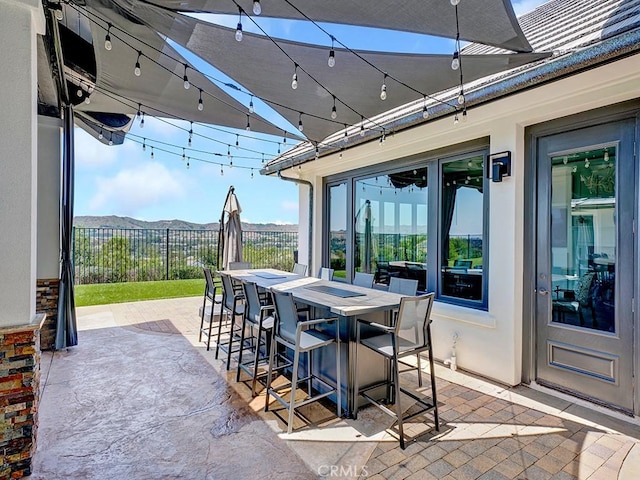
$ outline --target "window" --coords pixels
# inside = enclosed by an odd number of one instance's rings
[[[479,151],[454,157],[437,157],[411,162],[396,161],[345,174],[329,179],[327,183],[325,264],[334,269],[336,279],[351,280],[356,272],[374,273],[377,286],[387,286],[392,276],[417,280],[419,292],[436,291],[438,300],[478,308],[487,308],[487,227],[488,196],[483,195],[488,182],[484,174],[486,151]]]
[[[483,275],[484,199],[484,156],[479,155],[451,161],[443,161],[441,169],[440,225],[441,238],[440,295],[444,297],[452,297],[479,302],[483,302]]]
[[[355,181],[355,214],[354,271],[374,273],[376,282],[380,284],[388,284],[389,276],[399,276],[418,280],[418,290],[426,290],[427,252],[427,168],[421,167],[380,175],[366,177]]]

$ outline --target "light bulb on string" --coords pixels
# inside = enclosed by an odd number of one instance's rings
[[[334,95],[333,97],[333,105],[331,113],[331,118],[335,120],[337,118],[336,99]]]
[[[458,70],[460,66],[459,52],[456,50],[453,54],[453,56],[451,64],[451,68],[454,70]]]
[[[315,158],[318,159],[319,157],[319,147],[316,143],[315,152]]]
[[[86,103],[84,104],[90,104],[91,102],[90,97],[88,94],[85,98],[84,102]]]
[[[146,150],[146,138],[144,138],[143,141],[142,149],[144,153]]]
[[[112,44],[110,34],[110,30],[112,26],[112,24],[108,22],[108,27],[107,32],[105,37],[104,46],[107,51],[111,51],[112,49]]]
[[[190,156],[187,160],[186,167],[188,169],[190,169]]]
[[[101,141],[104,137],[103,132],[103,129],[101,127],[98,137]]]
[[[281,145],[278,141],[278,147],[277,154],[280,155],[281,153]]]
[[[457,112],[456,111],[454,118],[454,125],[458,125],[459,121],[459,117]]]
[[[329,67],[332,68],[335,66],[335,56],[334,43],[335,37],[331,36],[332,45],[329,53],[328,62],[327,62]]]
[[[183,163],[186,159],[185,150],[183,147],[182,159]]]
[[[200,89],[199,92],[199,98],[198,105],[197,107],[199,111],[203,111],[204,108],[202,96],[202,89]]]
[[[302,113],[300,112],[299,116],[298,129],[301,133],[304,129],[304,128],[302,120]]]
[[[134,73],[135,76],[140,77],[141,75],[140,56],[141,58],[142,52],[140,51],[138,51],[138,56],[135,64]]]
[[[467,109],[465,108],[463,109],[462,118],[462,122],[465,123],[467,122]]]
[[[287,141],[287,132],[285,131],[283,131],[283,144],[286,145]]]
[[[261,15],[262,11],[260,0],[254,0],[253,5],[253,13],[258,16]]]
[[[109,146],[112,146],[113,144],[113,133],[110,133],[109,143],[108,141]]]
[[[362,138],[365,134],[364,123],[364,117],[361,116],[361,125],[359,134]]]
[[[423,119],[427,119],[429,117],[429,113],[427,105],[427,99],[425,95],[424,99],[424,103],[423,107],[422,114]]]
[[[227,156],[228,159],[231,159],[230,146],[231,145],[228,145]]]
[[[383,82],[381,87],[380,98],[382,101],[386,100],[387,96],[387,89],[386,82],[387,74],[385,73],[383,78]]]
[[[138,119],[141,117],[141,104],[138,104],[138,109],[136,115]]]
[[[459,94],[457,98],[457,101],[459,105],[463,105],[465,102],[465,98],[463,90],[461,89]]]
[[[236,41],[241,42],[243,38],[242,17],[242,10],[240,6],[239,8],[239,20],[237,26],[236,32],[235,33],[235,37]]]
[[[263,165],[265,162],[265,155],[266,154],[262,153],[262,159],[261,161]]]
[[[254,107],[253,101],[253,97],[252,95],[250,101],[249,105],[248,110],[250,114],[253,114],[255,110]]]
[[[253,168],[251,169],[250,178],[253,179],[254,177],[254,175]]]
[[[223,166],[221,163],[220,168],[220,175],[223,176],[224,176],[224,173]]]
[[[81,87],[79,86],[77,91],[76,93],[78,97],[82,97],[83,95],[83,91]]]
[[[460,0],[450,0],[451,5],[453,6],[457,6],[460,2]]]
[[[239,134],[236,134],[236,138],[235,147],[237,149],[239,149]]]
[[[184,67],[183,85],[186,90],[188,90],[190,87],[190,83],[187,76],[187,70],[188,66],[185,62]]]
[[[233,160],[232,158],[229,162],[229,168],[232,169],[233,167]]]
[[[247,115],[247,121],[246,128],[245,126],[246,131],[251,131],[250,121],[250,117],[251,116]]]
[[[346,143],[348,142],[348,137],[347,124],[344,124],[344,131],[343,142]]]
[[[145,115],[144,112],[141,113],[140,128],[144,128],[145,119]]]
[[[188,145],[190,148],[192,144],[193,128],[192,129],[193,122],[190,122],[190,127],[188,139]]]
[[[151,159],[154,159],[154,153],[153,146],[151,147],[151,151],[150,155]]]
[[[292,77],[291,88],[295,90],[298,88],[298,77],[297,73],[298,65],[296,64],[294,64],[294,72]]]

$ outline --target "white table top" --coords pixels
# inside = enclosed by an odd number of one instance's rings
[[[259,286],[265,288],[271,288],[281,291],[290,291],[296,301],[318,307],[329,308],[331,312],[337,315],[348,317],[379,311],[383,311],[398,308],[402,295],[374,289],[352,285],[341,282],[321,280],[317,278],[297,275],[291,273],[273,269],[252,269],[248,270],[235,270],[225,271],[235,280],[255,282]],[[325,286],[362,294],[346,298],[306,288],[312,286]],[[255,274],[260,272],[264,272],[280,276],[280,278],[265,278]]]

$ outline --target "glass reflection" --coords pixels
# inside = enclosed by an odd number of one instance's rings
[[[426,290],[427,234],[427,167],[409,169],[405,171],[365,178],[355,181],[355,208],[354,265],[355,271],[375,273],[375,283],[387,285],[391,276],[418,279],[418,289],[422,291]]]
[[[552,191],[551,236],[553,304],[553,321],[597,330],[615,332],[615,321],[616,226],[615,175],[616,151],[613,147],[579,152],[552,158]]]
[[[347,186],[345,183],[329,187],[329,250],[330,268],[334,269],[334,280],[346,279],[346,239],[347,217],[346,213],[347,197]]]
[[[477,301],[481,301],[483,297],[483,222],[484,218],[483,191],[484,173],[483,164],[483,156],[476,156],[442,164],[441,229],[442,234],[441,243],[442,253],[441,276],[441,295]]]

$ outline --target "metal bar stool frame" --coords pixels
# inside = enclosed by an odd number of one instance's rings
[[[230,370],[231,355],[233,351],[233,341],[235,334],[237,336],[236,317],[244,317],[244,294],[235,287],[230,276],[224,271],[218,272],[222,282],[222,310],[218,327],[215,357],[218,360],[219,350],[227,353],[226,369]],[[223,341],[221,339],[223,322],[223,317],[227,318],[226,324],[229,325],[228,338]]]
[[[269,364],[265,403],[265,413],[269,408],[269,400],[271,395],[288,410],[287,433],[292,433],[294,414],[307,421],[296,409],[336,393],[337,401],[337,416],[341,417],[340,340],[339,317],[332,317],[299,321],[295,303],[290,292],[280,292],[272,290],[275,319],[274,326],[272,330],[272,342],[269,357]],[[332,385],[312,373],[312,351],[332,344],[336,345],[336,384]],[[292,368],[292,376],[291,381],[274,388],[271,384],[273,379],[275,352],[279,344],[294,351],[294,361],[287,361],[276,369]],[[300,378],[298,373],[300,362],[300,354],[308,353],[307,373],[305,377]],[[335,337],[331,337],[327,333],[319,331],[312,327],[335,322]],[[295,401],[298,384],[307,381],[307,396],[303,400]],[[312,380],[316,380],[329,388],[326,392],[312,395]],[[291,389],[289,393],[289,401],[279,392],[287,387]]]
[[[213,335],[213,322],[215,314],[216,306],[218,306],[218,315],[221,316],[221,311],[220,306],[222,302],[222,296],[217,294],[218,286],[214,282],[212,273],[210,268],[204,267],[203,270],[205,277],[205,289],[203,299],[203,304],[201,308],[201,322],[199,332],[199,342],[202,342],[203,335],[207,337],[206,346],[208,352],[210,349],[210,342]],[[205,328],[205,317],[208,313],[208,326]],[[211,303],[209,313],[207,310],[207,302]]]

